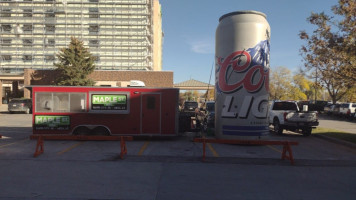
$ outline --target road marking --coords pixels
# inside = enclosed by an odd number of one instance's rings
[[[76,144],[75,144],[62,151],[57,153],[57,155],[61,155],[79,146],[83,144],[84,143],[86,142],[84,141],[81,142]]]
[[[15,142],[3,145],[0,146],[0,148],[8,146],[19,143],[23,142],[29,139],[25,139]]]
[[[141,156],[146,149],[148,145],[150,142],[148,141],[146,141],[143,145],[138,153],[139,156]]]
[[[218,153],[216,151],[210,143],[207,143],[207,145],[209,149],[213,154],[214,157],[219,157]]]
[[[266,146],[273,150],[277,152],[282,153],[282,151],[270,145],[268,145]]]

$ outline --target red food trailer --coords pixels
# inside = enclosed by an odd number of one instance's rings
[[[173,88],[157,88],[135,87],[120,88],[116,87],[95,87],[73,86],[31,86],[26,87],[32,91],[33,107],[33,135],[40,135],[44,134],[59,135],[130,135],[137,136],[141,135],[160,136],[173,136],[178,134],[178,119],[179,115],[178,107],[179,89]]]

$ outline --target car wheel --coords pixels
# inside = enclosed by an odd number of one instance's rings
[[[273,125],[274,127],[274,131],[279,135],[281,135],[283,132],[283,128],[282,128],[278,119],[274,119]]]
[[[302,129],[302,134],[305,136],[310,136],[312,131],[312,128],[308,127],[310,128],[306,128]]]

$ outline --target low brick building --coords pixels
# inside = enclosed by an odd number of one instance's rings
[[[128,85],[131,80],[139,80],[144,82],[147,87],[173,87],[173,71],[95,71],[89,75],[89,78],[95,81],[98,86],[124,87]],[[55,70],[37,70],[25,69],[24,74],[24,86],[35,85],[53,85],[55,80],[58,75]],[[24,95],[25,99],[30,97],[30,91],[25,88]]]

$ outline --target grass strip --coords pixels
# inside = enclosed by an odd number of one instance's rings
[[[323,135],[334,138],[350,142],[356,144],[356,134],[353,134],[332,129],[318,127],[315,129],[313,129],[312,134],[318,134]]]

